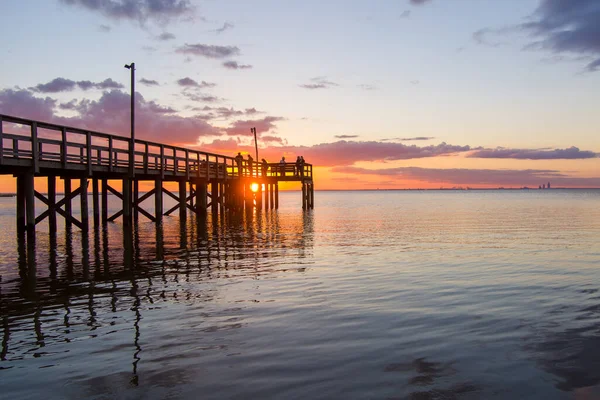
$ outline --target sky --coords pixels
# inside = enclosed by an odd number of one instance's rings
[[[600,28],[600,0],[301,0],[24,0],[2,2],[0,98],[0,113],[129,136],[130,73],[123,64],[136,63],[136,137],[234,156],[238,152],[255,154],[250,127],[257,128],[260,157],[276,163],[283,155],[292,162],[298,154],[314,165],[315,189],[359,189],[536,187],[550,181],[553,187],[600,187]],[[0,176],[0,191],[14,191],[14,178]]]

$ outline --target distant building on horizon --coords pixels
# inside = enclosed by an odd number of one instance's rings
[[[550,182],[548,182],[547,187],[549,190],[551,187]]]

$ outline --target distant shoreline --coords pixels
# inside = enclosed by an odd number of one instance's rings
[[[404,189],[400,188],[380,189],[324,189],[316,190],[314,191],[327,192],[372,192],[395,191],[457,191],[455,192],[468,191],[541,191],[574,190],[600,190],[600,188],[591,187],[587,188],[569,188],[557,187],[549,189],[529,188],[455,188],[433,188],[429,189],[423,188],[412,188]],[[16,193],[0,193],[0,198],[16,197]],[[300,190],[283,190],[280,192],[296,192]],[[57,193],[57,195],[64,195],[64,193]],[[141,195],[147,192],[140,192]],[[109,196],[112,196],[112,193],[108,193]]]

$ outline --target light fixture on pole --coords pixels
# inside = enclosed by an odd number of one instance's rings
[[[128,64],[123,66],[131,71],[131,139],[129,152],[130,166],[130,174],[133,178],[134,172],[134,163],[135,141],[135,97],[135,63]]]

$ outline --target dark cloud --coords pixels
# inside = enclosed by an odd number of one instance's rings
[[[298,85],[303,88],[312,90],[319,89],[325,89],[335,87],[340,85],[336,83],[331,81],[330,81],[325,77],[317,77],[310,79],[311,83],[303,84]]]
[[[600,156],[600,154],[590,151],[582,151],[578,148],[573,146],[565,149],[554,149],[550,150],[542,149],[509,149],[505,148],[487,149],[476,150],[467,157],[474,158],[516,159],[541,160],[566,159],[583,159],[596,158]]]
[[[175,35],[169,32],[164,32],[162,33],[156,37],[157,40],[162,41],[166,41],[175,39],[176,37]]]
[[[64,4],[81,7],[90,11],[99,13],[109,18],[116,19],[126,19],[136,21],[142,24],[149,20],[153,20],[163,24],[173,19],[181,17],[192,17],[194,10],[189,0],[59,0]]]
[[[54,111],[57,101],[49,97],[42,98],[33,96],[33,93],[28,90],[22,89],[5,89],[0,91],[0,113],[20,117],[37,120],[48,121],[52,120],[54,116]]]
[[[537,188],[540,183],[552,181],[554,187],[566,186],[573,187],[600,187],[600,177],[588,178],[573,177],[556,170],[537,170],[529,169],[525,170],[491,169],[441,169],[410,167],[389,168],[374,170],[347,166],[332,168],[333,172],[361,175],[368,175],[386,177],[395,177],[399,183],[407,180],[412,181],[417,180],[436,184],[459,185],[470,185],[519,187],[528,186]]]
[[[216,32],[218,34],[225,32],[225,31],[233,28],[235,26],[231,23],[227,22],[225,22],[222,27],[215,30],[213,31]]]
[[[358,135],[335,135],[334,137],[338,139],[350,139],[357,138],[360,136]]]
[[[107,25],[102,24],[98,26],[98,30],[102,32],[109,32],[111,31],[111,27]]]
[[[351,165],[357,162],[366,161],[371,162],[415,159],[450,155],[471,150],[471,146],[457,146],[444,143],[421,147],[414,145],[408,145],[397,143],[388,143],[373,141],[342,141],[320,144],[309,146],[281,147],[281,151],[296,154],[302,154],[316,164],[323,166],[332,166]]]
[[[499,29],[489,28],[481,29],[473,34],[474,40],[480,44],[496,47],[504,43],[497,38],[507,33],[524,32],[528,33],[531,40],[525,47],[526,50],[538,50],[550,52],[570,61],[587,62],[585,69],[589,72],[597,71],[600,67],[600,5],[600,1],[594,0],[541,0],[536,10],[527,18],[527,22]]]
[[[158,81],[154,80],[151,80],[143,78],[139,80],[139,82],[148,86],[158,86],[160,85]]]
[[[284,119],[280,117],[268,116],[258,120],[238,120],[232,123],[229,127],[224,129],[224,131],[227,135],[234,136],[248,136],[252,135],[249,129],[255,127],[258,134],[269,132],[276,128],[275,123]]]
[[[108,78],[103,81],[95,84],[94,87],[96,88],[105,90],[106,89],[120,89],[124,87],[122,84],[116,82],[110,78]]]
[[[101,89],[119,89],[124,87],[123,85],[109,78],[101,82],[95,83],[87,80],[85,81],[74,81],[66,78],[58,77],[47,83],[37,85],[30,90],[42,93],[54,93],[71,91],[77,88],[84,90],[87,90],[92,88]]]
[[[239,55],[241,50],[235,46],[219,46],[215,45],[195,44],[187,44],[187,42],[184,46],[180,46],[175,50],[177,53],[189,55],[199,56],[207,58],[218,59]]]
[[[415,5],[422,5],[430,2],[433,0],[409,0],[410,4]]]
[[[238,62],[234,61],[227,61],[222,64],[225,68],[230,69],[238,70],[239,69],[249,69],[253,68],[252,65],[244,64],[239,64]]]
[[[74,100],[68,103],[61,104],[58,108],[76,113],[74,117],[62,117],[55,114],[57,106],[56,100],[49,98],[37,98],[31,91],[6,89],[0,91],[0,112],[5,114],[45,121],[99,131],[129,136],[130,122],[130,94],[119,90],[105,91],[98,100]],[[215,127],[200,119],[192,117],[184,117],[173,114],[176,110],[161,105],[153,101],[146,101],[140,93],[136,92],[135,98],[136,116],[136,131],[139,138],[158,142],[177,143],[196,143],[199,137],[206,136],[217,136],[221,134],[220,128]]]

